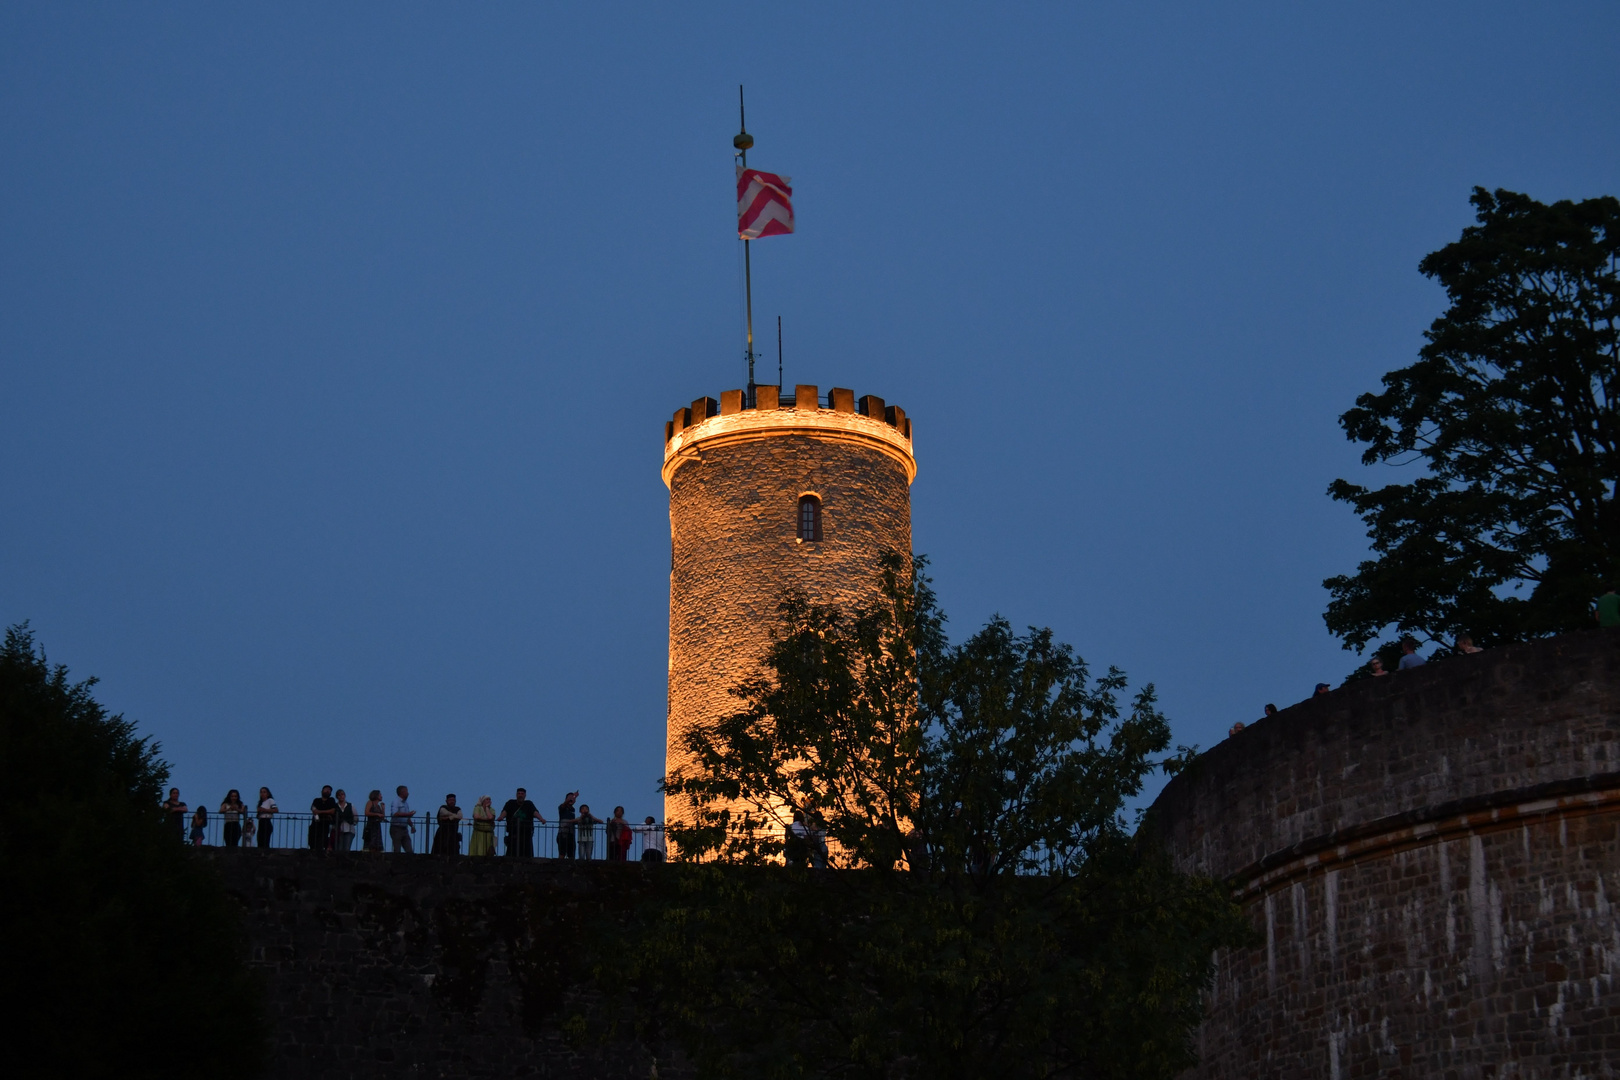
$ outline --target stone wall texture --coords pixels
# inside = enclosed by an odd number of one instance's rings
[[[679,465],[669,477],[672,560],[670,587],[668,734],[666,769],[671,771],[686,758],[677,740],[687,724],[709,724],[739,707],[730,690],[759,670],[776,624],[784,587],[799,586],[812,601],[853,608],[876,599],[881,554],[891,550],[908,559],[911,551],[908,469],[892,453],[840,437],[843,432],[765,430],[702,451]],[[822,540],[803,543],[796,534],[799,499],[813,493],[822,506]],[[845,426],[884,421],[839,414]],[[680,820],[680,809],[666,801],[666,819]]]
[[[1620,1076],[1620,998],[1613,983],[1620,952],[1620,729],[1620,633],[1595,630],[1436,662],[1420,669],[1356,683],[1258,722],[1212,749],[1166,787],[1149,819],[1181,868],[1231,880],[1262,943],[1222,955],[1199,1037],[1200,1077],[1328,1077],[1567,1078]]]
[[[616,912],[659,879],[660,866],[458,857],[217,849],[208,853],[230,893],[243,904],[252,967],[265,979],[274,1041],[268,1080],[392,1080],[396,1078],[536,1077],[563,1080],[641,1080],[690,1076],[673,1051],[655,1051],[627,1034],[603,1040],[600,1015],[594,1027],[579,1024],[602,1005],[567,989],[585,980],[582,945],[588,935],[611,929]]]

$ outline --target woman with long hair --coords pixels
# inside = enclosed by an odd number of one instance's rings
[[[257,847],[262,850],[268,850],[271,846],[271,838],[273,831],[273,818],[279,809],[269,788],[261,786],[256,816],[258,820],[257,835]]]
[[[364,811],[365,821],[362,842],[362,850],[379,852],[383,851],[382,826],[386,816],[386,809],[380,790],[373,788],[368,797],[368,801]]]
[[[242,820],[246,810],[238,790],[233,788],[229,790],[220,807],[220,813],[224,822],[224,845],[229,848],[238,848],[242,835]]]
[[[608,850],[606,855],[610,861],[627,861],[627,855],[632,842],[631,828],[624,816],[624,806],[616,806],[606,828]]]

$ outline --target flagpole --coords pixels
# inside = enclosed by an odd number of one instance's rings
[[[755,405],[755,387],[751,300],[751,258],[750,241],[744,237],[745,257],[746,350],[748,369],[747,400],[750,407]],[[732,140],[740,155],[742,167],[746,170],[746,154],[754,140],[747,134],[743,88],[740,83],[739,95],[740,133]]]

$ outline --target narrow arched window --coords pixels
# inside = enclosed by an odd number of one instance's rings
[[[821,505],[818,499],[812,495],[803,495],[799,501],[798,538],[802,541],[818,541],[822,540]]]

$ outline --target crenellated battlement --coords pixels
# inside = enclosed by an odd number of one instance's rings
[[[814,384],[800,384],[788,395],[775,386],[756,386],[752,404],[743,389],[724,390],[718,399],[703,396],[675,410],[672,419],[665,422],[665,457],[663,477],[667,486],[681,462],[692,459],[700,450],[769,436],[795,434],[831,440],[860,442],[876,447],[900,461],[906,470],[908,482],[915,477],[916,467],[912,446],[912,421],[900,406],[887,405],[883,398],[871,394],[856,398],[852,390],[834,387],[823,397]]]

